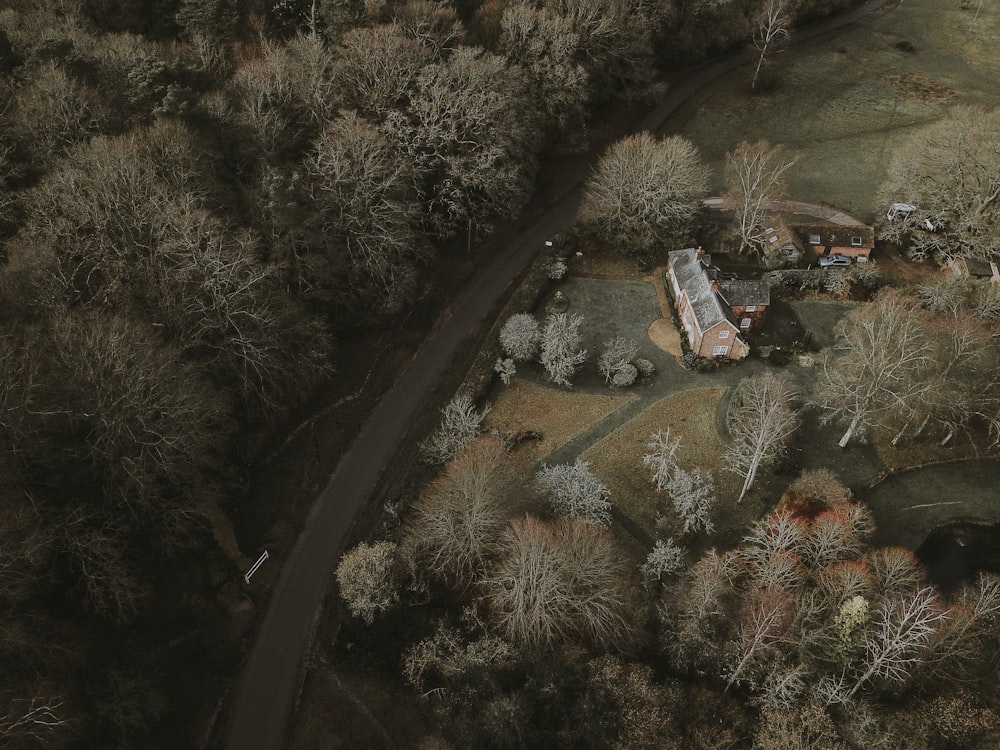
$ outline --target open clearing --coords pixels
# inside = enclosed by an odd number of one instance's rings
[[[665,498],[656,494],[651,481],[651,471],[641,463],[652,433],[670,428],[671,436],[682,440],[678,455],[681,466],[711,471],[715,474],[717,495],[724,498],[735,497],[739,487],[734,474],[723,472],[721,457],[725,447],[717,429],[717,417],[722,400],[726,393],[726,387],[702,387],[688,390],[656,401],[636,417],[594,443],[583,455],[597,476],[609,486],[612,500],[623,512],[654,535],[657,509],[671,522],[664,527],[668,535],[680,536],[681,529]]]
[[[580,435],[587,429],[634,400],[635,395],[601,395],[559,390],[515,377],[511,385],[504,388],[486,419],[486,428],[510,436],[529,431],[541,432],[541,440],[526,440],[515,453],[519,461],[532,462],[542,461],[550,454]]]
[[[724,154],[742,140],[767,139],[805,157],[789,174],[790,193],[797,200],[833,205],[869,222],[876,216],[874,198],[896,143],[917,128],[937,120],[952,105],[1000,106],[998,39],[1000,35],[1000,13],[995,3],[984,3],[977,17],[975,3],[963,10],[959,3],[936,0],[908,0],[895,6],[889,6],[836,33],[774,55],[772,70],[777,86],[765,94],[750,95],[746,68],[719,79],[686,103],[668,124],[669,134],[681,134],[690,139],[713,168],[713,190],[721,191]]]

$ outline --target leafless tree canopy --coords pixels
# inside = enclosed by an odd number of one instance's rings
[[[527,516],[511,523],[500,539],[499,561],[484,580],[484,591],[498,628],[515,642],[530,646],[550,646],[561,642],[581,640],[606,648],[626,648],[635,636],[635,591],[631,574],[625,570],[610,532],[583,521],[570,519],[549,523]]]
[[[726,466],[745,479],[737,502],[741,501],[752,484],[759,469],[773,461],[784,451],[798,425],[798,419],[791,402],[795,394],[791,384],[788,380],[768,373],[743,379],[730,403],[727,419],[731,442],[724,459]]]
[[[951,109],[947,116],[918,131],[897,145],[886,178],[878,193],[877,215],[884,215],[893,202],[907,203],[917,207],[915,211],[883,224],[881,231],[886,238],[906,242],[913,257],[951,258],[956,257],[985,258],[995,250],[1000,229],[1000,109],[986,110],[980,107],[959,106]]]
[[[753,143],[743,142],[726,155],[725,177],[726,181],[726,197],[734,204],[735,233],[741,244],[740,252],[766,252],[765,240],[766,218],[774,203],[785,198],[787,189],[785,173],[796,164],[796,159],[787,157],[781,146],[772,146],[764,140]]]
[[[905,407],[908,401],[919,398],[926,391],[927,383],[921,376],[931,362],[929,344],[918,322],[913,305],[901,298],[885,294],[876,304],[862,308],[850,316],[839,332],[834,354],[824,363],[823,370],[812,399],[824,412],[826,421],[835,420],[847,426],[839,442],[841,448],[881,422],[889,410]]]
[[[665,244],[682,241],[699,211],[707,186],[708,174],[694,145],[682,137],[675,135],[658,141],[647,132],[622,139],[608,148],[587,183],[580,213],[581,219],[625,253],[647,252]]]

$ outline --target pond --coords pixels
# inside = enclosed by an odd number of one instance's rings
[[[934,529],[918,549],[916,554],[927,569],[930,578],[942,591],[951,591],[965,581],[973,580],[979,571],[1000,573],[1000,523],[990,524],[953,523]]]
[[[902,546],[916,551],[930,571],[933,579],[941,588],[949,589],[981,570],[1000,572],[1000,498],[996,481],[1000,478],[1000,460],[984,459],[957,462],[910,470],[890,476],[859,498],[871,506],[878,528],[874,541],[876,545]]]

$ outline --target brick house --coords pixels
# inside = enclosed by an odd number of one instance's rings
[[[762,280],[720,280],[718,282],[718,291],[722,298],[724,305],[728,307],[732,317],[737,323],[742,333],[751,333],[759,330],[763,324],[767,309],[770,303],[768,283]]]
[[[800,225],[796,224],[789,227],[798,237],[802,246],[815,256],[839,254],[854,259],[863,258],[867,260],[874,247],[874,228],[862,225]]]
[[[711,258],[698,248],[669,251],[667,272],[681,324],[687,336],[690,349],[701,357],[743,359],[750,351],[743,334],[760,326],[769,301],[766,282],[722,279],[719,270],[711,265]]]

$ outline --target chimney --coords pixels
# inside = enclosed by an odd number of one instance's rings
[[[714,293],[718,291],[719,287],[718,283],[716,279],[712,279],[710,282],[710,291]]]
[[[699,245],[696,250],[696,260],[701,260],[704,254],[703,251],[702,247]]]

